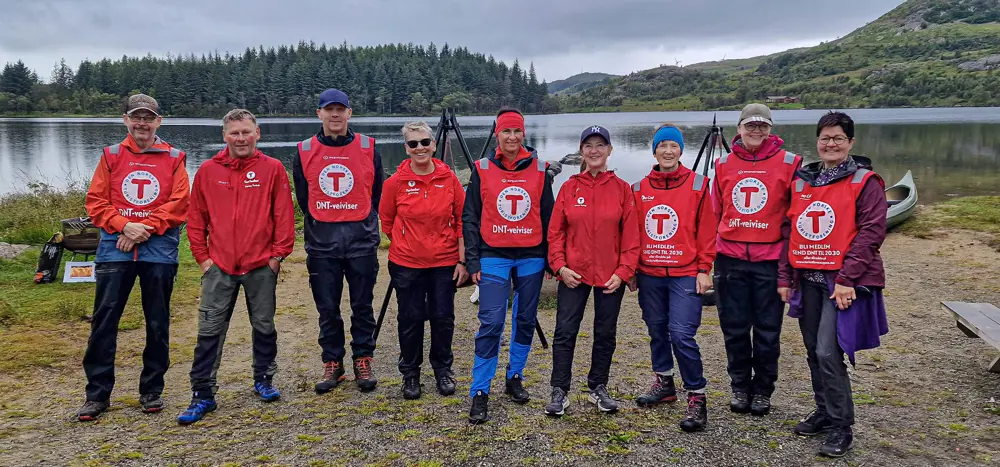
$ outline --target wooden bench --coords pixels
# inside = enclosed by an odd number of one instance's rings
[[[978,303],[952,302],[941,302],[945,310],[953,314],[957,323],[957,327],[965,333],[968,337],[981,339],[1000,351],[1000,308],[988,303]],[[989,367],[989,372],[1000,373],[1000,357],[996,357]]]

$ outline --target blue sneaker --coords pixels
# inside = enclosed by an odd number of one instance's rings
[[[278,400],[280,397],[280,391],[272,385],[271,381],[267,380],[254,382],[254,389],[264,402],[272,402]]]
[[[177,417],[178,424],[184,425],[188,425],[196,422],[200,420],[208,413],[216,410],[217,406],[214,398],[203,399],[197,398],[197,392],[189,407]]]

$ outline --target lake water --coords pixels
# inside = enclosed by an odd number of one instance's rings
[[[944,109],[874,109],[849,111],[858,124],[854,153],[872,157],[875,169],[891,184],[912,169],[922,203],[935,202],[953,196],[1000,195],[1000,178],[996,177],[1000,159],[1000,108],[948,108]],[[120,142],[126,130],[119,119],[0,119],[0,195],[27,189],[29,181],[43,181],[57,187],[88,180],[104,146]],[[543,159],[556,161],[577,150],[581,130],[596,123],[610,129],[615,150],[608,164],[630,183],[641,179],[654,163],[649,146],[654,127],[662,122],[672,122],[683,127],[687,143],[683,161],[690,168],[715,115],[723,126],[727,141],[733,138],[738,112],[666,112],[658,113],[622,113],[528,116],[526,122],[527,144],[536,148]],[[221,125],[218,120],[166,118],[158,134],[167,141],[188,153],[188,169],[192,174],[201,163],[222,148]],[[261,150],[290,166],[296,143],[319,130],[319,121],[309,118],[297,119],[262,119]],[[809,161],[816,159],[815,124],[823,111],[774,111],[775,132],[786,141],[785,148],[802,155]],[[387,171],[391,172],[406,157],[399,129],[408,118],[355,118],[351,122],[352,129],[375,137]],[[461,117],[458,122],[476,159],[485,142],[493,117]],[[455,141],[454,160],[460,168],[468,165]],[[565,167],[556,184],[576,172],[576,167]],[[436,118],[426,119],[434,127]]]

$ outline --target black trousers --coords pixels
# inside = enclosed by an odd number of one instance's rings
[[[456,292],[456,286],[453,280],[454,267],[410,268],[389,262],[388,267],[396,292],[398,311],[398,332],[400,348],[398,367],[404,378],[419,377],[423,356],[424,332],[424,321],[430,321],[430,344],[429,359],[436,377],[450,372],[453,362],[452,344],[453,340],[455,315],[454,299]]]
[[[590,371],[588,377],[588,387],[592,389],[608,383],[610,368],[616,347],[617,322],[625,289],[624,284],[612,294],[604,294],[605,289],[581,284],[575,288],[570,288],[561,282],[558,286],[556,326],[552,347],[553,359],[553,366],[550,384],[554,387],[560,387],[568,392],[571,386],[572,366],[577,338],[589,296],[593,293],[595,304],[593,342]]]
[[[829,299],[829,290],[826,284],[818,284],[807,281],[800,282],[802,294],[803,315],[798,321],[807,353],[807,361],[810,371],[817,412],[827,415],[834,425],[844,427],[853,425],[855,415],[851,384],[844,358],[844,353],[839,344],[838,337],[838,311],[833,300]]]
[[[715,264],[715,289],[717,296],[717,306],[728,359],[727,369],[733,391],[764,395],[770,397],[774,390],[778,374],[778,362],[780,354],[780,337],[783,319],[784,304],[777,292],[777,261],[749,262],[719,254]]]
[[[115,363],[119,323],[136,280],[139,279],[146,332],[146,344],[142,355],[143,363],[139,386],[140,394],[162,393],[164,386],[164,375],[169,367],[169,320],[170,300],[178,265],[146,262],[106,262],[95,265],[96,287],[94,311],[90,335],[83,361],[83,366],[88,382],[86,386],[86,397],[88,401],[109,401],[115,382]]]
[[[352,314],[351,319],[352,350],[354,358],[374,356],[375,344],[373,335],[376,324],[372,306],[374,289],[379,268],[377,255],[343,259],[307,257],[307,265],[311,290],[319,315],[319,335],[318,342],[322,349],[322,362],[342,361],[346,353],[344,324],[340,307],[345,277],[348,284]]]

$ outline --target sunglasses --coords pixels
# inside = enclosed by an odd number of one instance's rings
[[[410,140],[405,143],[409,148],[414,149],[418,147],[418,145],[425,147],[429,147],[432,142],[431,138],[425,138],[420,140]]]

